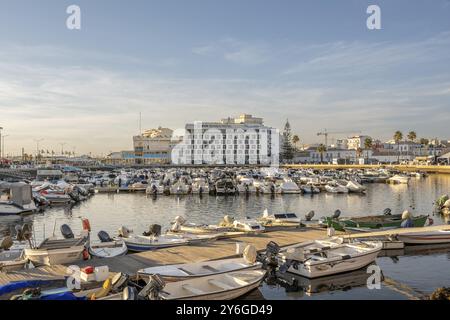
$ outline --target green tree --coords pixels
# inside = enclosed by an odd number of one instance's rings
[[[372,138],[368,137],[369,138],[366,138],[364,142],[364,146],[366,150],[366,158],[369,159],[369,151],[372,147],[373,146],[373,142]]]
[[[283,134],[282,155],[282,159],[285,160],[291,160],[293,159],[294,149],[292,145],[292,137],[291,128],[288,120],[287,119],[284,129]]]
[[[396,131],[394,134],[393,138],[396,144],[397,144],[397,148],[398,162],[400,162],[400,155],[399,144],[402,139],[403,139],[403,135],[401,131]]]
[[[318,152],[320,153],[321,163],[323,163],[323,157],[324,151],[325,153],[327,149],[325,145],[324,144],[320,144],[317,149]]]

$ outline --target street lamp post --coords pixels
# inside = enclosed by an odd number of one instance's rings
[[[36,152],[37,150],[35,162],[37,165],[37,159],[40,154],[39,145],[39,143],[43,141],[45,139],[34,139],[34,140],[36,143]]]
[[[2,143],[1,144],[1,157],[4,158],[5,158],[5,138],[9,136],[10,135],[5,135],[1,136],[1,139],[0,139]]]
[[[2,135],[1,137],[1,132],[3,129],[3,127],[0,127],[0,154],[1,156],[2,146],[2,142],[1,144],[2,137],[1,139]]]

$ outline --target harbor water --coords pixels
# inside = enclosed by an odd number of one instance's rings
[[[76,232],[82,229],[80,217],[89,218],[94,235],[101,230],[105,230],[111,235],[115,235],[119,227],[124,225],[138,233],[148,230],[148,225],[157,223],[168,229],[171,221],[178,215],[183,216],[190,222],[205,223],[218,223],[226,214],[236,218],[257,217],[267,208],[270,213],[285,212],[293,212],[302,217],[311,210],[315,211],[314,219],[330,215],[337,209],[342,210],[342,216],[360,216],[381,214],[385,208],[391,208],[393,213],[399,213],[408,208],[414,215],[429,214],[436,224],[448,223],[432,213],[433,203],[440,195],[450,193],[450,175],[430,175],[429,177],[412,179],[409,185],[367,184],[367,195],[351,194],[284,195],[214,196],[207,195],[167,196],[148,196],[142,193],[96,194],[88,200],[73,207],[50,208],[43,213],[25,217],[7,216],[0,217],[0,233],[5,234],[17,224],[28,222],[33,224],[34,236],[39,241],[53,234],[60,235],[59,226],[65,222]],[[422,298],[432,293],[437,287],[450,286],[450,246],[416,247],[387,253],[377,258],[376,265],[380,267],[383,275],[383,281],[380,289],[368,289],[366,283],[369,275],[364,269],[350,274],[315,280],[299,279],[296,286],[289,285],[291,279],[289,275],[284,275],[286,282],[268,280],[257,292],[252,293],[249,297],[256,299],[405,299]]]

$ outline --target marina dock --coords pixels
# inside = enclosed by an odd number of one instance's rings
[[[269,242],[273,241],[282,247],[292,245],[301,242],[327,238],[326,229],[313,227],[295,228],[276,231],[270,231],[262,234],[251,236],[245,236],[222,240],[218,240],[207,244],[199,245],[181,246],[138,253],[134,253],[123,256],[106,259],[93,259],[81,262],[77,264],[81,267],[88,266],[101,266],[108,265],[110,272],[122,272],[134,276],[139,269],[155,266],[213,260],[236,257],[236,243],[241,242],[254,245],[258,251],[264,250]],[[8,283],[12,281],[29,280],[59,280],[66,275],[66,267],[59,265],[48,267],[41,267],[33,269],[10,272],[0,272],[0,285]]]

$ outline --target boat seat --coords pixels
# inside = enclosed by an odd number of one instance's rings
[[[181,267],[177,269],[179,269],[179,270],[189,275],[195,275],[195,274]]]
[[[192,293],[193,294],[198,295],[202,295],[207,293],[205,292],[204,291],[197,288],[193,287],[188,284],[184,284],[183,283],[182,288]]]
[[[211,279],[207,282],[209,283],[224,290],[230,290],[235,289],[235,288],[227,284],[220,281],[213,279]]]
[[[212,267],[209,265],[202,265],[202,268],[205,269],[206,269],[213,272],[219,272],[221,271],[217,269],[213,267]]]

